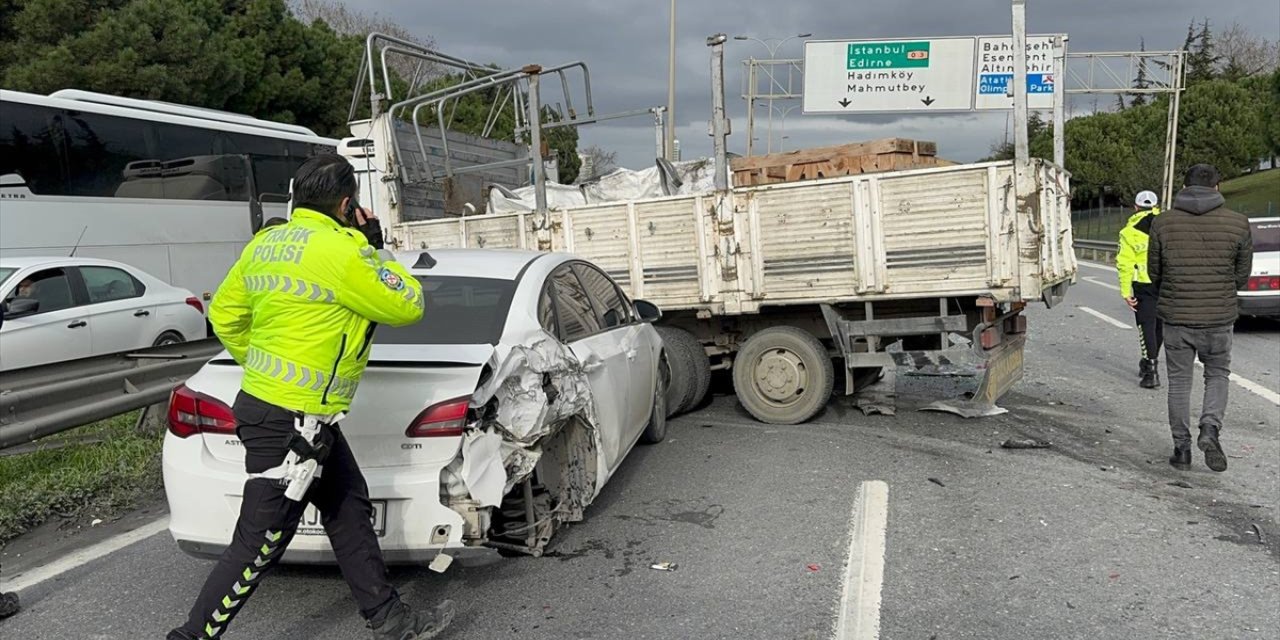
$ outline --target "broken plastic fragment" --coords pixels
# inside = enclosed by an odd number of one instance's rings
[[[658,562],[650,565],[650,568],[654,570],[671,572],[678,570],[678,564],[670,562]]]
[[[486,507],[499,505],[506,490],[507,476],[501,451],[503,443],[502,437],[496,434],[483,432],[471,432],[465,438],[462,445],[460,475],[472,498],[482,506]]]

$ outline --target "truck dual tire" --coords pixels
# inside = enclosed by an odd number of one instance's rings
[[[657,330],[666,347],[671,370],[670,383],[667,399],[668,416],[673,416],[690,410],[701,404],[709,389],[711,372],[709,359],[703,347],[691,333],[681,328],[659,326]]]
[[[834,368],[830,354],[820,341],[808,332],[794,327],[773,327],[752,335],[736,356],[733,368],[734,388],[740,403],[753,417],[764,423],[784,425],[800,424],[810,419],[822,410],[830,399],[834,377]]]

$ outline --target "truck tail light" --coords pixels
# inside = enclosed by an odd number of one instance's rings
[[[204,314],[204,310],[202,302],[196,297],[192,296],[185,299],[185,303],[193,308],[199,312],[203,315]]]
[[[461,436],[466,425],[471,397],[466,396],[441,402],[424,409],[414,420],[406,430],[406,436],[411,438],[426,437],[446,437]]]
[[[231,408],[222,402],[204,394],[191,390],[183,384],[178,386],[171,394],[168,412],[168,423],[169,431],[179,438],[185,438],[201,433],[207,433],[227,435],[235,435],[235,419]]]

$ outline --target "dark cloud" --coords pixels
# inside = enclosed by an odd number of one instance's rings
[[[434,38],[442,51],[482,62],[493,62],[505,67],[584,60],[590,67],[597,111],[609,113],[666,104],[667,87],[668,2],[661,0],[558,0],[441,2],[437,0],[346,0],[351,7],[380,13],[418,34]],[[828,39],[997,34],[1009,31],[1010,12],[1008,0],[926,0],[867,3],[844,0],[780,1],[677,0],[677,120],[685,158],[710,153],[707,124],[710,111],[709,58],[706,36],[719,32],[773,38],[809,32],[817,39]],[[1239,22],[1273,39],[1280,21],[1280,4],[1272,0],[1232,0],[1210,4],[1197,0],[1027,0],[1028,30],[1034,33],[1067,32],[1072,52],[1134,50],[1143,37],[1149,50],[1180,47],[1190,20],[1207,18],[1218,26]],[[1004,134],[1006,118],[1000,113],[982,115],[838,118],[805,116],[796,108],[785,119],[787,149],[893,135],[937,140],[944,155],[963,161],[985,154],[989,144]],[[583,141],[618,150],[620,163],[638,168],[651,164],[655,146],[651,118],[639,118],[582,128]],[[740,99],[741,58],[768,56],[758,43],[730,41],[726,51],[727,95],[735,128],[730,147],[741,152],[745,147],[745,103]],[[778,57],[799,57],[802,46],[791,40]],[[775,118],[775,147],[782,123]],[[761,108],[756,117],[763,120],[767,113]],[[757,138],[766,135],[758,123]]]

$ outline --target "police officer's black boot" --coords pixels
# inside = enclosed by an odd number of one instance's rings
[[[1190,443],[1184,444],[1176,444],[1172,455],[1169,459],[1169,463],[1175,468],[1181,470],[1189,470],[1191,465],[1191,452]]]
[[[454,616],[454,607],[451,600],[445,600],[433,609],[415,612],[407,605],[397,600],[390,608],[381,622],[370,620],[368,625],[375,640],[428,640],[436,637],[451,623]]]
[[[1160,381],[1158,371],[1158,363],[1156,360],[1142,359],[1140,366],[1141,376],[1140,385],[1142,388],[1153,389],[1160,387]]]

